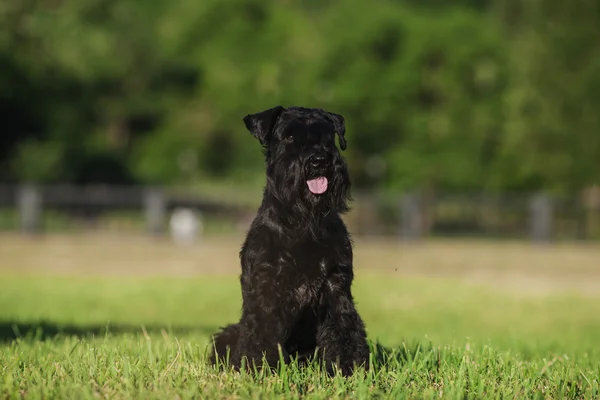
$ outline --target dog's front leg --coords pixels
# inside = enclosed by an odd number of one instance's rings
[[[327,293],[325,297],[323,306],[324,312],[318,328],[317,339],[317,345],[326,363],[328,373],[333,373],[333,364],[336,364],[344,376],[351,375],[355,366],[368,368],[369,351],[364,324],[355,307],[350,288],[352,277],[351,273],[337,272],[327,280]]]
[[[259,369],[263,366],[263,360],[270,367],[275,367],[280,360],[281,355],[283,358],[283,362],[288,362],[289,356],[286,351],[284,345],[286,339],[285,334],[285,329],[278,316],[274,314],[268,315],[260,313],[261,314],[247,314],[243,316],[240,323],[243,327],[243,332],[238,344],[238,353],[235,357],[237,362],[241,366],[244,359],[246,366],[251,370],[255,367]]]
[[[292,327],[298,316],[298,308],[293,304],[287,291],[280,279],[273,275],[273,267],[266,265],[261,268],[256,268],[250,273],[242,277],[243,312],[240,322],[240,334],[236,354],[234,354],[234,363],[241,366],[242,360],[246,359],[246,366],[251,369],[255,366],[259,369],[263,364],[263,359],[272,367],[276,366],[282,356],[284,362],[288,362],[289,356],[285,349],[285,344]]]

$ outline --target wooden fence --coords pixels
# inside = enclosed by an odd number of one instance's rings
[[[498,238],[520,238],[542,243],[563,239],[572,240],[600,239],[600,202],[576,197],[555,197],[545,194],[438,193],[434,196],[424,196],[418,193],[363,192],[354,194],[353,210],[344,218],[354,236],[393,236],[410,242],[429,237],[455,237],[460,236]],[[30,186],[0,185],[0,231],[19,231],[25,234],[41,234],[45,232],[111,229],[124,232],[162,235],[167,233],[172,213],[178,209],[191,209],[201,215],[205,226],[204,234],[244,232],[256,211],[260,198],[260,191],[234,188],[229,193],[218,198],[197,192],[189,192],[168,188],[58,185],[52,186]]]

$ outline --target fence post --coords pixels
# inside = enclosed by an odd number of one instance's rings
[[[147,191],[144,195],[144,203],[146,218],[148,232],[152,235],[163,235],[165,227],[166,203],[165,197],[162,191],[155,189]]]
[[[17,197],[20,222],[20,227],[23,234],[34,234],[39,232],[42,207],[41,195],[39,189],[33,185],[23,185],[18,192],[18,199]]]
[[[585,203],[580,197],[578,197],[575,205],[576,211],[576,231],[575,235],[577,240],[586,240],[588,232],[588,217],[589,213]]]
[[[533,197],[531,201],[531,230],[532,240],[536,243],[548,243],[552,237],[553,209],[551,198],[546,194],[538,194]]]
[[[423,235],[423,223],[422,206],[420,196],[413,194],[406,194],[402,196],[401,205],[401,233],[403,238],[407,240],[419,240]]]

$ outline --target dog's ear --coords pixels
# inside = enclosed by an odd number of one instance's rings
[[[328,114],[334,125],[334,127],[339,139],[339,146],[342,151],[347,148],[347,143],[345,137],[345,130],[346,132],[345,124],[345,120],[343,116],[338,114],[332,113],[328,113]]]
[[[252,133],[252,135],[258,139],[262,145],[266,145],[269,137],[280,115],[285,109],[285,108],[279,105],[270,109],[253,114],[249,114],[244,117],[243,120],[247,129]]]

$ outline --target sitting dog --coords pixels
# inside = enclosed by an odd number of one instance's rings
[[[285,363],[295,356],[302,362],[317,356],[325,365],[328,373],[334,373],[336,368],[345,376],[352,374],[356,366],[368,367],[369,350],[364,324],[355,307],[351,290],[353,278],[353,256],[351,239],[340,216],[348,210],[350,180],[346,164],[336,146],[335,139],[337,134],[341,151],[346,149],[344,118],[340,115],[313,108],[279,106],[244,117],[245,126],[262,144],[266,158],[266,185],[261,206],[250,227],[240,253],[241,265],[242,314],[239,322],[222,328],[214,337],[213,351],[210,357],[212,363],[227,361],[238,370],[244,357],[249,368],[262,366],[264,358],[271,367],[280,361],[280,350]]]

